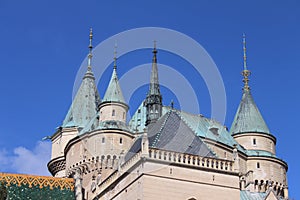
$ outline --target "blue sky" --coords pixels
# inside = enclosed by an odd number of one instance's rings
[[[242,79],[240,73],[242,69],[242,50],[241,41],[243,32],[247,35],[248,66],[252,73],[250,82],[253,96],[271,131],[277,138],[277,155],[289,163],[288,179],[290,187],[290,196],[296,199],[300,194],[296,189],[299,178],[299,151],[296,147],[300,138],[298,130],[300,106],[299,81],[300,67],[299,63],[300,43],[299,35],[300,3],[296,1],[195,1],[113,1],[32,1],[0,0],[0,58],[1,62],[0,85],[1,96],[0,101],[0,121],[1,125],[0,136],[0,171],[27,173],[44,173],[45,169],[37,164],[33,167],[30,163],[44,163],[48,160],[49,150],[49,143],[39,142],[42,137],[52,134],[61,123],[71,102],[73,85],[78,70],[87,53],[89,27],[93,27],[95,46],[109,37],[125,30],[142,27],[162,27],[172,29],[188,35],[202,45],[213,59],[222,75],[226,91],[227,101],[226,125],[230,127],[232,121],[241,97]],[[151,50],[132,52],[118,59],[120,77],[128,71],[128,67],[151,61]],[[164,64],[171,65],[187,66],[180,72],[188,77],[193,72],[189,64],[174,55],[160,50],[158,60]],[[195,90],[199,91],[198,97],[201,104],[201,113],[210,117],[210,102],[208,92],[202,79],[189,78],[198,84]],[[103,97],[111,71],[107,70],[99,85],[100,95]],[[172,95],[165,90],[164,104],[168,104]],[[145,87],[136,92],[137,97],[143,97]],[[137,102],[133,101],[131,107],[135,108]]]

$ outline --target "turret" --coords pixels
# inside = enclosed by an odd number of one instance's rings
[[[286,173],[288,168],[287,164],[282,160],[277,157],[275,152],[276,138],[270,132],[252,96],[249,84],[249,80],[250,72],[247,67],[246,56],[246,46],[245,35],[243,38],[244,64],[244,69],[242,72],[244,85],[243,90],[242,99],[239,106],[230,130],[230,132],[236,141],[246,149],[247,159],[247,174],[252,174],[251,181],[245,184],[251,191],[262,192],[266,192],[270,184],[277,195],[287,197],[284,193],[287,187]]]
[[[51,160],[48,164],[49,171],[55,176],[65,176],[64,171],[65,161],[64,154],[64,150],[68,142],[73,138],[78,135],[79,131],[86,126],[89,121],[96,115],[97,111],[97,107],[100,102],[100,96],[99,96],[95,82],[95,78],[92,69],[92,50],[93,48],[92,43],[93,33],[91,28],[89,38],[90,41],[89,46],[89,52],[88,57],[87,70],[84,76],[81,84],[63,122],[61,126],[57,130],[51,137],[52,145],[52,151]]]
[[[100,105],[99,104],[100,118],[100,122],[107,121],[120,121],[118,122],[126,123],[126,119],[128,110],[129,108],[127,104],[124,99],[118,79],[117,72],[116,55],[116,51],[115,49],[114,64],[112,75],[107,89],[103,99]]]
[[[149,90],[146,98],[144,102],[144,106],[146,107],[146,126],[152,123],[155,123],[162,115],[162,96],[160,92],[160,89],[158,77],[157,59],[157,55],[156,42],[154,42],[153,56],[152,63],[152,69],[151,73],[150,80]]]
[[[275,150],[276,138],[270,133],[269,129],[264,120],[252,96],[249,84],[249,77],[251,73],[247,68],[246,55],[246,42],[244,36],[243,40],[244,60],[244,69],[242,72],[244,85],[243,89],[242,98],[230,130],[233,137],[243,146],[248,150],[259,150],[266,151],[272,154],[275,154]]]

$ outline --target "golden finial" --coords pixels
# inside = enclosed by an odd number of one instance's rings
[[[114,69],[118,68],[117,67],[116,63],[117,59],[117,42],[115,42],[114,51]]]
[[[247,68],[247,63],[246,48],[246,37],[244,33],[243,35],[243,60],[244,70],[242,72],[244,85],[243,90],[248,91],[250,90],[249,83],[248,85],[249,79],[248,77],[249,77],[251,73]]]
[[[89,49],[88,62],[88,70],[91,71],[91,67],[92,53],[93,46],[92,45],[93,33],[92,28],[90,28],[89,41],[90,41],[89,45]]]

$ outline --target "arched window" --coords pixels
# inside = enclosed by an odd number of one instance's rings
[[[193,198],[188,198],[188,200],[198,200],[196,198],[192,197]]]
[[[102,137],[102,143],[105,143],[105,137]]]
[[[120,137],[119,142],[121,144],[123,144],[123,140],[122,137]]]
[[[256,139],[254,137],[253,141],[253,145],[256,145]]]
[[[113,108],[112,112],[112,116],[115,116],[115,110]]]

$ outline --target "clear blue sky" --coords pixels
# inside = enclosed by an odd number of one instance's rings
[[[300,137],[298,132],[300,105],[299,82],[300,66],[299,62],[300,48],[300,29],[299,25],[300,13],[300,4],[297,0],[287,1],[176,1],[96,1],[30,1],[0,0],[0,58],[1,62],[0,85],[1,96],[0,101],[0,171],[13,172],[32,172],[27,170],[23,171],[21,165],[25,165],[28,160],[19,157],[27,156],[34,160],[41,157],[48,159],[49,145],[38,142],[44,136],[53,134],[56,127],[60,125],[71,102],[74,80],[78,69],[87,54],[88,34],[89,28],[93,27],[95,35],[94,40],[95,45],[115,34],[129,29],[148,26],[170,28],[186,34],[201,44],[214,60],[222,76],[225,85],[227,98],[227,108],[226,125],[230,126],[241,97],[241,83],[242,58],[241,37],[243,32],[247,34],[248,65],[252,73],[250,84],[254,98],[271,131],[277,138],[277,155],[289,163],[288,179],[290,187],[290,196],[295,199],[300,198],[300,193],[296,188],[300,179],[299,166],[299,151],[297,147]],[[135,65],[142,64],[146,60],[140,59],[138,55],[145,56],[151,59],[150,51],[131,53],[119,59],[119,66],[124,62],[130,63],[130,57]],[[171,56],[166,52],[161,52],[158,59],[165,64],[172,65]],[[210,104],[206,91],[204,90],[202,104]],[[105,84],[99,84],[99,90],[102,97],[105,89]],[[209,110],[202,106],[204,115],[209,116]],[[122,75],[122,67],[119,74]]]

